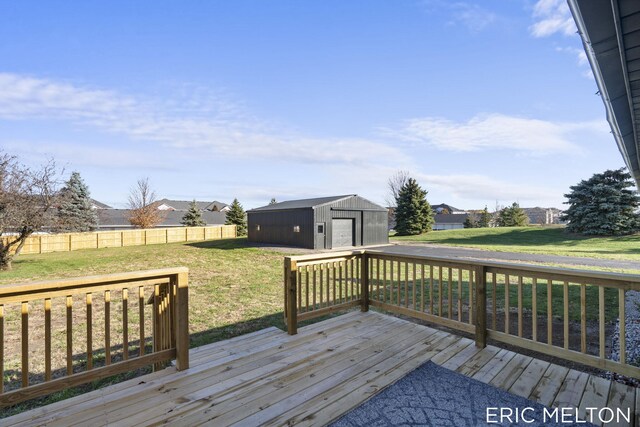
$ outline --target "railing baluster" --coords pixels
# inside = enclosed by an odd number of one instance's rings
[[[387,301],[387,260],[383,260],[383,278],[384,282],[383,287],[384,294],[383,295],[382,302],[386,303]]]
[[[521,337],[523,336],[523,278],[519,274],[518,279],[518,287],[517,291],[518,307],[518,336]]]
[[[400,306],[401,304],[401,276],[402,278],[401,271],[401,263],[399,259],[397,262],[397,305]]]
[[[462,323],[462,296],[463,298],[462,291],[462,269],[458,268],[458,278],[457,299],[457,307],[458,321]]]
[[[86,319],[87,329],[86,333],[87,337],[87,348],[86,352],[87,356],[87,370],[93,369],[93,359],[92,350],[93,346],[92,341],[92,330],[93,332],[92,323],[92,295],[89,291],[86,295]]]
[[[421,312],[423,312],[424,314],[425,308],[425,295],[426,291],[425,284],[425,266],[424,262],[422,263],[421,264]]]
[[[416,301],[416,263],[414,262],[412,263],[413,267],[412,288],[412,306],[414,310],[417,310]]]
[[[327,307],[330,306],[330,291],[331,287],[330,285],[331,281],[330,280],[330,276],[331,268],[329,264],[327,264],[326,267],[326,302],[325,306]]]
[[[434,290],[434,277],[433,279],[434,274],[434,270],[433,265],[430,265],[430,281],[429,279],[430,287],[430,314],[434,315],[434,298],[433,294]]]
[[[29,337],[29,326],[28,328],[29,320],[29,306],[28,302],[23,302],[21,305],[22,333],[21,341],[22,361],[21,373],[22,385],[23,388],[29,386]]]
[[[72,313],[73,301],[72,296],[66,296],[66,332],[67,368],[67,375],[73,375],[73,345],[72,328],[73,322]]]
[[[338,263],[338,274],[339,280],[338,278],[339,294],[339,302],[342,303],[343,301],[343,287],[344,289],[344,300],[346,300],[347,296],[347,289],[343,284],[343,262],[341,261],[339,262]]]
[[[566,280],[563,284],[563,292],[564,324],[564,348],[569,350],[569,285]]]
[[[605,289],[602,285],[598,287],[599,293],[599,357],[603,359],[605,358],[605,293]]]
[[[313,283],[312,287],[313,295],[312,299],[313,309],[317,309],[316,303],[317,291],[317,274],[316,270],[317,270],[316,265],[312,265],[312,277]]]
[[[336,303],[337,296],[336,290],[337,270],[336,263],[334,262],[332,263],[333,283],[333,294],[332,305]],[[341,287],[340,289],[340,296],[341,294]]]
[[[376,289],[377,299],[381,301],[380,288],[380,259],[376,257]]]
[[[470,269],[469,276],[469,286],[468,284],[469,290],[469,310],[468,323],[473,325],[474,321],[474,306],[475,308],[474,299],[474,277],[477,273],[471,270]],[[486,305],[486,301],[482,301],[481,303]],[[482,279],[483,280],[487,279],[484,276]],[[476,276],[476,281],[478,280]],[[486,320],[485,323],[486,326]],[[484,273],[484,268],[483,271]]]
[[[505,311],[504,318],[504,332],[509,335],[510,331],[510,279],[509,275],[505,275],[504,294],[505,306],[504,313]]]
[[[300,270],[300,269],[296,272],[297,278],[297,308],[298,312],[301,312],[302,310],[302,274]]]
[[[584,284],[580,284],[581,290],[580,288],[581,294],[581,352],[586,354],[586,284],[582,283]]]
[[[452,282],[452,269],[450,266],[448,269],[448,284],[447,288],[448,292],[448,301],[447,305],[448,307],[448,318],[451,319],[452,317],[452,302],[453,297]]]
[[[492,317],[493,315],[492,324],[492,328],[493,330],[497,330],[497,277],[496,273],[492,273]]]
[[[104,298],[105,312],[104,314],[105,318],[105,364],[110,366],[111,362],[111,352],[110,325],[111,317],[110,312],[111,296],[111,292],[107,289],[104,294]]]
[[[443,315],[443,270],[442,266],[439,266],[439,270],[438,289],[438,316],[442,317]]]
[[[532,281],[532,340],[537,343],[537,319],[538,321],[537,314],[537,278],[533,276]]]
[[[409,305],[408,300],[409,302],[409,292],[408,288],[409,276],[409,269],[408,262],[405,262],[404,267],[405,272],[404,279],[404,296],[405,306],[407,309]]]
[[[553,317],[552,296],[552,290],[553,284],[551,279],[548,279],[547,282],[547,342],[549,345],[553,345]]]
[[[619,349],[620,363],[625,364],[626,362],[626,303],[625,290],[620,287],[618,296],[619,302],[619,343],[620,347]]]
[[[139,356],[143,356],[145,353],[145,317],[144,312],[145,296],[144,287],[140,286],[138,289],[138,294],[139,316],[139,333],[140,339],[139,352]]]
[[[44,301],[45,319],[44,317],[45,343],[45,381],[51,381],[51,303],[52,303],[50,298],[46,298]],[[0,359],[2,356],[0,351],[0,353]]]
[[[310,289],[309,282],[309,266],[305,266],[305,293],[306,291],[305,298],[305,302],[306,304],[305,311],[309,311],[310,309],[309,303],[310,303],[309,293]]]
[[[319,271],[319,307],[321,308],[323,307],[324,299],[324,276],[323,271],[324,273],[325,265],[321,263],[318,267]]]
[[[122,291],[122,295],[123,325],[123,360],[128,360],[129,352],[128,322],[128,289],[125,287]]]

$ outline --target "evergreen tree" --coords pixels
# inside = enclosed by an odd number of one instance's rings
[[[427,192],[421,188],[414,178],[408,178],[405,184],[401,187],[396,200],[397,207],[395,211],[396,223],[395,229],[398,235],[415,235],[430,231],[434,223],[433,212],[430,205],[426,199]]]
[[[182,224],[188,227],[204,226],[206,225],[205,221],[201,218],[201,214],[200,210],[197,205],[195,200],[193,200],[190,205],[188,210],[182,218],[181,223]]]
[[[491,222],[492,217],[488,210],[486,205],[485,208],[481,211],[480,216],[477,223],[477,227],[483,228],[485,227],[489,227]]]
[[[235,198],[230,206],[230,210],[226,214],[226,225],[237,225],[237,235],[242,236],[246,235],[247,231],[247,226],[246,215],[244,210],[238,200]]]
[[[477,216],[473,213],[469,213],[471,214],[467,214],[466,218],[463,224],[464,228],[474,228],[478,227],[478,221]]]
[[[564,195],[568,200],[565,204],[571,205],[562,215],[561,219],[568,222],[567,231],[589,235],[619,235],[630,234],[640,230],[640,216],[636,213],[640,204],[640,195],[633,189],[634,185],[630,174],[623,169],[609,170],[599,174],[595,174],[588,180],[583,180],[576,185],[570,187],[571,192]]]
[[[90,231],[96,228],[98,223],[98,218],[96,213],[92,206],[89,190],[78,172],[73,172],[63,188],[60,190],[60,203],[57,210],[57,230],[64,232],[79,232]]]
[[[269,205],[273,205],[277,203],[276,199],[274,198],[272,198],[269,203]]]
[[[529,224],[529,220],[528,217],[522,208],[521,209],[518,203],[514,202],[512,206],[503,208],[499,213],[497,223],[498,227],[508,227],[525,226]]]

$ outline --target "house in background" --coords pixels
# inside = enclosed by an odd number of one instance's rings
[[[388,243],[387,209],[371,202],[357,195],[337,196],[287,201],[258,208],[247,211],[248,221],[248,241],[303,247],[313,249],[330,249]]]
[[[130,209],[115,209],[92,199],[92,206],[97,211],[99,221],[98,226],[98,230],[122,230],[135,228],[129,222]],[[161,210],[163,219],[155,228],[182,227],[181,221],[186,212],[189,210],[192,201],[182,201],[163,199],[156,202],[158,210]],[[228,205],[218,201],[208,202],[202,202],[196,201],[196,205],[200,208],[201,217],[207,226],[214,225],[223,225],[226,221],[226,213],[229,209]]]
[[[159,210],[174,211],[185,211],[189,210],[190,206],[193,201],[188,201],[172,200],[164,198],[156,202]],[[224,203],[218,201],[208,202],[196,201],[196,204],[201,211],[222,212],[226,212],[230,210],[230,206]]]
[[[447,214],[434,214],[434,224],[432,229],[435,231],[442,230],[460,229],[464,228],[464,223],[467,218],[469,214],[465,213]]]
[[[464,214],[468,213],[467,211],[459,209],[447,204],[443,203],[442,203],[438,205],[432,205],[432,209],[434,212],[434,214]]]
[[[529,224],[545,225],[558,224],[562,224],[562,221],[560,219],[560,215],[562,211],[556,208],[547,208],[535,207],[533,208],[523,208],[524,212],[525,212],[529,219]]]

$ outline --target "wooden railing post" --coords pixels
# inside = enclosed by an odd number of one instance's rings
[[[486,347],[487,330],[486,313],[486,266],[477,266],[475,269],[476,287],[475,291],[476,295],[475,308],[475,326],[476,330],[475,335],[476,346],[480,348]]]
[[[190,345],[189,332],[188,305],[188,272],[175,274],[174,286],[176,287],[175,300],[176,307],[175,326],[176,358],[176,366],[177,370],[185,370],[189,368],[189,343]]]
[[[297,334],[297,307],[296,303],[297,299],[297,262],[286,256],[285,261],[285,277],[286,297],[285,302],[286,306],[285,310],[286,316],[287,330],[290,335],[294,335]]]
[[[369,267],[369,255],[364,251],[361,256],[361,311],[366,313],[369,309],[369,274],[370,276]]]

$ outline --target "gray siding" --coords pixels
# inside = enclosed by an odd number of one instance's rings
[[[278,244],[309,248],[314,249],[314,232],[313,213],[312,209],[298,209],[294,210],[273,211],[255,212],[248,212],[248,240],[254,242]],[[300,226],[300,232],[297,233],[292,230],[294,226]],[[259,224],[261,230],[256,230]]]
[[[386,210],[384,211],[363,211],[363,245],[385,244],[389,242],[388,221],[388,214]]]

